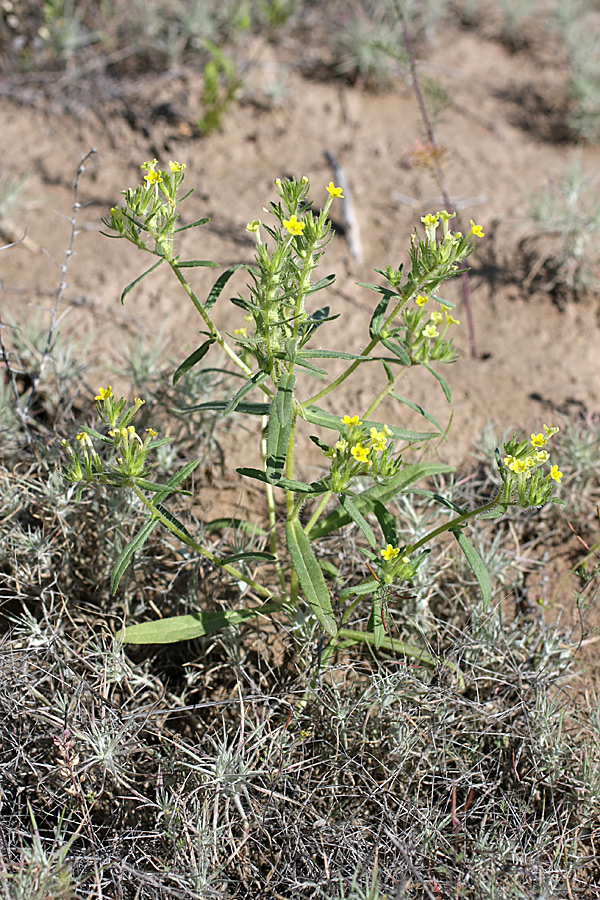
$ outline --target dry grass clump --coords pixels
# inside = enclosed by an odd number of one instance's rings
[[[324,642],[275,622],[267,633],[256,624],[188,643],[158,648],[125,648],[113,639],[125,613],[138,619],[230,603],[237,587],[155,536],[114,599],[108,593],[110,561],[134,528],[139,510],[125,498],[86,494],[78,504],[56,472],[59,435],[46,437],[65,417],[58,394],[55,412],[43,407],[44,443],[37,439],[35,417],[29,417],[29,446],[14,414],[12,443],[3,447],[0,592],[3,636],[0,658],[0,893],[9,900],[72,898],[354,898],[592,898],[600,879],[600,711],[568,691],[579,635],[543,622],[540,607],[522,601],[529,591],[527,566],[513,563],[515,533],[526,553],[533,524],[526,514],[482,531],[480,549],[497,579],[493,608],[482,610],[470,575],[447,545],[434,552],[415,587],[387,598],[397,636],[421,645],[436,662],[434,667],[379,651],[339,655],[328,668],[321,665]],[[349,581],[361,578],[363,566],[353,534],[344,543],[322,548]],[[457,482],[440,482],[436,488],[462,503],[491,488],[482,467]],[[441,513],[426,498],[403,498],[402,519],[413,534]],[[569,458],[585,465],[587,435],[580,429],[565,442]],[[550,514],[535,524],[551,540],[555,522]],[[220,545],[240,539],[231,528],[214,535]],[[585,495],[588,511],[597,500],[590,480]]]

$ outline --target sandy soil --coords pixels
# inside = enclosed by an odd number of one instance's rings
[[[142,283],[122,309],[117,301],[122,289],[146,264],[129,245],[99,236],[100,220],[124,188],[140,181],[139,162],[154,157],[186,161],[189,184],[197,188],[186,209],[187,220],[210,215],[210,225],[186,238],[184,253],[229,264],[252,259],[253,241],[244,228],[274,196],[273,178],[287,174],[309,176],[317,203],[332,175],[324,151],[331,151],[346,169],[362,238],[363,262],[353,260],[343,236],[335,236],[324,270],[338,275],[327,301],[343,315],[344,347],[355,350],[363,343],[375,296],[353,283],[374,280],[372,269],[403,261],[411,230],[421,216],[443,206],[432,171],[420,163],[419,145],[426,143],[414,96],[407,82],[378,93],[320,78],[306,66],[296,63],[288,48],[255,41],[249,49],[244,97],[225,118],[221,131],[201,139],[192,126],[200,113],[200,76],[192,71],[146,77],[136,85],[134,127],[121,115],[119,105],[99,104],[69,116],[33,95],[28,106],[0,97],[2,171],[26,176],[30,208],[17,214],[16,227],[26,227],[30,244],[2,253],[0,305],[22,319],[51,304],[69,236],[73,177],[81,155],[96,147],[95,167],[83,178],[76,253],[69,270],[64,308],[71,307],[63,325],[72,335],[92,341],[95,368],[86,375],[91,389],[110,379],[124,342],[140,334],[152,341],[160,331],[169,339],[171,353],[182,360],[198,343],[199,323],[192,306],[162,272]],[[445,292],[458,305],[461,327],[455,339],[461,359],[442,371],[452,389],[455,413],[449,443],[438,450],[447,462],[459,464],[490,422],[500,438],[507,429],[539,430],[543,422],[560,424],[567,417],[599,409],[600,373],[598,306],[593,298],[559,309],[549,295],[523,288],[529,273],[518,250],[520,240],[533,230],[526,213],[529,196],[562,171],[576,149],[556,125],[564,76],[547,42],[513,55],[494,39],[459,29],[428,48],[420,64],[420,74],[439,77],[452,99],[436,129],[451,197],[463,208],[462,225],[472,216],[487,232],[474,257],[470,283],[478,358],[472,358],[458,281]],[[402,392],[447,422],[449,411],[437,384],[418,370],[407,374]],[[337,406],[360,412],[379,373],[361,368],[360,382],[350,385]],[[264,84],[276,71],[286,76],[286,95],[279,105],[264,103]],[[228,330],[241,324],[242,311],[224,303],[217,317]],[[193,276],[200,295],[211,285],[215,272],[195,269]],[[582,147],[584,167],[600,169],[600,148]],[[323,339],[331,347],[340,335],[337,323]],[[311,471],[319,462],[312,450],[304,463]],[[167,103],[170,117],[156,113]],[[243,275],[234,286],[243,290]]]

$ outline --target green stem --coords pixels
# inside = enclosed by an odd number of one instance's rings
[[[405,365],[397,373],[391,381],[384,387],[373,401],[364,414],[362,418],[368,420],[379,405],[391,391],[395,385],[396,381],[403,375],[407,368]]]
[[[320,517],[333,493],[332,491],[327,491],[322,497],[318,505],[306,526],[303,528],[308,537],[311,530]]]
[[[363,357],[368,356],[383,337],[385,337],[388,329],[402,308],[416,295],[420,293],[427,282],[436,277],[436,269],[442,270],[442,264],[430,272],[415,286],[405,295],[400,296],[398,301],[382,326],[379,334],[375,335],[359,355]],[[313,404],[329,394],[341,384],[356,370],[363,360],[358,359],[353,361],[342,374],[326,387],[305,401],[303,407]],[[407,284],[405,290],[409,289]]]
[[[192,538],[180,529],[157,509],[138,487],[134,484],[132,490],[138,498],[149,511],[153,518],[157,519],[176,537],[184,544],[208,559],[238,580],[242,581],[250,587],[257,593],[270,599],[275,602],[284,604],[284,599],[274,596],[272,592],[252,579],[230,564],[222,562],[216,555],[199,544]]]
[[[221,348],[237,367],[241,369],[247,377],[252,377],[252,371],[236,353],[233,349],[222,336],[212,321],[209,315],[195,294],[189,283],[173,258],[165,257],[168,264],[210,331],[210,336]]]
[[[277,551],[277,529],[275,500],[273,487],[268,481],[265,485],[268,509],[269,525],[269,544],[271,552],[276,558],[274,566],[282,592],[287,593],[285,578],[279,557]],[[263,416],[262,421],[261,446],[261,454],[264,468],[266,465],[266,431],[269,417]]]
[[[489,510],[493,509],[499,505],[502,494],[501,490],[494,499],[486,504],[474,510],[462,514],[433,530],[413,545],[409,545],[406,549],[406,553],[412,553],[439,535],[447,531],[460,527],[471,519]]]

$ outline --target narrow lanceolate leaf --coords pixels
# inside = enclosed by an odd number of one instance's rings
[[[341,420],[339,416],[330,413],[315,405],[311,405],[303,408],[304,417],[309,423],[334,430],[339,432],[341,425]],[[409,442],[430,440],[439,437],[439,432],[418,432],[391,425],[390,428],[393,437],[397,440]],[[371,420],[365,420],[363,423],[366,428],[374,427],[380,430],[384,428],[384,423],[378,422]]]
[[[188,413],[199,411],[224,411],[228,406],[231,401],[221,400],[209,401],[191,406],[178,408],[177,412]],[[259,416],[268,415],[270,408],[270,403],[254,402],[247,402],[240,402],[236,404],[235,411],[242,413]]]
[[[374,634],[374,645],[377,650],[381,647],[386,634],[384,619],[383,606],[382,591],[380,590],[374,594],[372,601],[372,608],[368,623],[367,630]]]
[[[331,285],[335,280],[335,274],[331,274],[321,279],[311,286],[307,292],[308,294],[317,292]]]
[[[421,463],[405,466],[393,477],[381,485],[375,485],[352,499],[363,515],[375,510],[376,501],[384,504],[390,502],[399,492],[406,492],[411,485],[420,480],[438,474],[453,471],[452,467],[435,463]],[[346,525],[352,520],[343,507],[338,507],[312,528],[309,534],[311,540],[324,536]]]
[[[266,474],[270,481],[277,482],[282,478],[287,456],[289,441],[293,423],[293,394],[295,383],[295,374],[287,373],[281,377],[276,395],[272,403],[268,421],[267,436]]]
[[[116,638],[124,643],[139,644],[163,644],[194,639],[221,629],[236,625],[240,625],[261,615],[270,615],[278,611],[281,607],[271,604],[254,609],[227,610],[210,612],[199,612],[195,614],[165,618],[128,627],[118,633]]]
[[[462,529],[456,528],[451,530],[466,558],[469,565],[473,571],[481,589],[484,611],[488,607],[492,594],[492,585],[489,573],[481,557],[465,534]]]
[[[430,372],[440,385],[447,401],[449,404],[451,401],[451,392],[449,387],[444,378],[438,373],[428,364],[424,363],[425,368]]]
[[[390,392],[390,396],[391,396],[407,406],[417,412],[437,428],[438,428],[441,436],[447,441],[447,437],[444,430],[435,417],[426,411],[423,407],[407,398],[394,392]]]
[[[391,294],[387,293],[381,298],[376,307],[370,322],[369,329],[370,337],[372,338],[379,334],[385,320],[385,315],[388,307]]]
[[[240,475],[258,480],[265,483],[272,483],[277,487],[286,490],[298,493],[315,494],[324,493],[330,489],[322,482],[307,483],[285,478],[281,478],[276,482],[270,482],[265,472],[261,470],[247,467],[238,467],[236,470]]]
[[[111,592],[114,595],[134,553],[141,548],[158,522],[156,518],[150,517],[135,537],[131,540],[121,552],[118,557],[112,571],[110,584]]]
[[[259,385],[267,379],[267,374],[261,371],[255,374],[252,378],[248,379],[236,393],[227,403],[223,410],[223,415],[228,416],[240,407],[240,401],[257,386]]]
[[[162,257],[159,261],[154,264],[148,269],[130,283],[123,291],[120,298],[122,304],[124,304],[125,297],[148,275],[160,266],[164,260]]]
[[[182,226],[174,230],[174,233],[179,233],[183,231],[188,230],[192,228],[201,226],[209,222],[210,220],[207,216],[191,223],[187,225]]]
[[[374,534],[370,526],[351,498],[347,495],[340,495],[339,499],[342,506],[353,522],[357,525],[364,535],[372,549],[377,549],[377,542]]]
[[[380,340],[385,348],[389,350],[403,365],[410,366],[411,362],[410,358],[405,348],[399,343],[388,338]]]
[[[199,267],[216,267],[220,264],[209,260],[194,260],[182,261],[178,260],[175,264],[176,268]]]
[[[322,349],[310,349],[306,350],[299,350],[297,354],[297,359],[316,358],[336,358],[350,360],[361,360],[363,361],[370,360],[370,357],[356,355],[348,352]]]
[[[298,577],[299,582],[307,602],[325,631],[334,638],[337,633],[337,628],[333,614],[329,592],[321,569],[315,557],[307,537],[298,518],[287,522],[286,529],[287,545],[291,560]]]
[[[230,564],[239,561],[274,561],[277,557],[268,552],[260,551],[241,551],[226,557],[221,560],[221,564]]]
[[[208,295],[204,306],[207,311],[212,308],[222,292],[226,284],[235,272],[243,268],[249,268],[244,264],[238,264],[227,269],[221,274],[212,287]]]
[[[388,510],[384,504],[377,500],[373,502],[373,511],[380,525],[384,538],[384,542],[396,548],[399,544],[395,518]]]
[[[201,361],[214,341],[210,339],[206,341],[185,359],[176,370],[173,376],[173,385],[177,384],[181,377]]]
[[[133,554],[141,548],[153,530],[159,523],[159,519],[151,515],[134,538],[125,547],[117,559],[111,575],[111,591],[114,595],[123,576],[132,558]],[[158,490],[154,499],[154,504],[159,512],[160,512],[187,535],[189,534],[183,525],[160,504],[172,493],[176,491],[178,486],[192,473],[199,463],[199,460],[193,460],[182,467],[175,473],[167,483]]]

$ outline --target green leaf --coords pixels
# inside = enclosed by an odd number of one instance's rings
[[[242,551],[223,558],[221,561],[224,564],[228,564],[242,560],[249,561],[257,560],[262,561],[273,561],[277,558],[272,553],[261,551]]]
[[[153,492],[161,492],[169,488],[168,484],[159,484],[148,481],[140,477],[135,477],[134,480],[135,484],[141,489]],[[190,496],[192,492],[182,489],[171,488],[170,493],[178,493]]]
[[[204,225],[210,221],[209,217],[205,217],[191,223],[187,225],[182,226],[174,230],[174,234],[179,233],[192,228]]]
[[[182,362],[173,375],[173,385],[177,384],[181,377],[197,364],[206,354],[211,345],[214,343],[214,339],[209,339],[194,351]]]
[[[235,412],[261,416],[269,414],[271,404],[267,403],[241,402],[236,405]],[[217,411],[226,409],[230,401],[222,400],[216,401],[208,401],[188,407],[179,408],[177,412],[188,413],[199,411],[210,410]]]
[[[492,595],[492,585],[490,576],[485,564],[473,545],[460,528],[456,528],[451,530],[466,558],[469,565],[473,571],[481,589],[483,602],[483,610],[487,609]]]
[[[424,489],[415,489],[413,493],[425,496],[436,501],[440,504],[451,510],[459,515],[463,515],[466,511],[460,507],[451,500],[439,494],[439,493]]]
[[[410,408],[417,412],[433,425],[439,429],[440,434],[446,442],[448,440],[444,430],[434,416],[428,413],[423,407],[407,398],[400,395],[395,392],[390,392],[390,396],[391,396]]]
[[[269,481],[276,482],[282,478],[287,456],[294,415],[293,405],[295,381],[295,374],[287,373],[281,376],[276,395],[272,402],[268,422],[266,446],[266,474]]]
[[[402,299],[400,294],[388,288],[378,285],[372,283],[364,282],[356,282],[357,286],[366,288],[373,291],[381,294],[388,298],[388,301],[391,298],[395,298],[398,300]]]
[[[330,413],[316,406],[312,405],[303,408],[304,418],[309,422],[316,425],[334,430],[339,432],[341,425],[341,417]],[[393,437],[398,440],[409,442],[428,440],[439,437],[439,432],[417,432],[393,426],[389,426]],[[375,427],[379,430],[383,429],[384,423],[378,422],[371,420],[366,420],[362,423],[368,428]]]
[[[411,365],[410,357],[404,347],[400,344],[388,338],[385,338],[380,341],[386,348],[398,358],[403,365],[407,366]]]
[[[307,537],[298,518],[286,523],[286,531],[287,545],[291,560],[298,577],[301,588],[308,603],[320,623],[326,632],[334,638],[337,633],[337,628],[333,614],[329,592],[321,569],[315,557]]]
[[[390,544],[394,547],[398,547],[398,537],[395,519],[382,502],[376,500],[373,504],[373,511],[378,521],[382,531],[385,543]]]
[[[369,329],[370,338],[373,338],[378,335],[385,320],[385,316],[391,295],[389,292],[381,298],[376,307],[370,322]]]
[[[224,287],[234,273],[243,268],[249,268],[244,264],[238,264],[227,269],[221,274],[212,287],[207,297],[204,307],[207,311],[212,308],[222,292]]]
[[[116,593],[119,583],[129,564],[134,553],[141,548],[154,528],[158,523],[158,519],[152,517],[147,520],[138,533],[125,547],[121,552],[118,557],[113,568],[111,575],[110,587],[112,595]]]
[[[174,516],[170,511],[166,509],[162,503],[157,503],[155,499],[154,505],[166,519],[180,531],[189,538],[192,539],[192,536],[183,523]]]
[[[360,356],[346,352],[331,350],[316,349],[314,350],[299,350],[297,354],[297,359],[316,358],[335,358],[351,360],[370,360],[370,357]]]
[[[374,578],[370,578],[365,581],[360,583],[360,584],[345,588],[339,594],[340,601],[351,597],[355,597],[369,594],[376,590],[381,584]]]
[[[374,534],[370,526],[353,501],[348,495],[339,495],[340,503],[346,512],[363,533],[369,544],[373,549],[377,549],[377,542]]]
[[[235,470],[240,474],[266,483],[272,483],[279,488],[299,493],[317,494],[326,492],[329,488],[321,482],[306,483],[285,478],[280,479],[276,482],[270,482],[265,472],[257,469],[244,467],[240,467]]]
[[[367,630],[374,634],[374,645],[377,650],[382,646],[386,633],[383,617],[383,607],[382,594],[381,590],[374,594],[372,601],[372,608],[367,626]]]
[[[336,277],[333,273],[321,279],[311,286],[306,293],[309,294],[317,292],[329,286],[334,282]]]
[[[262,535],[263,531],[261,527],[253,524],[244,519],[231,517],[221,518],[211,520],[204,523],[205,530],[209,532],[222,531],[230,528],[242,531],[252,535]]]
[[[122,304],[124,304],[125,297],[148,275],[160,266],[164,262],[164,258],[160,258],[158,262],[154,264],[148,269],[139,276],[133,281],[122,291],[120,299]]]
[[[447,401],[449,404],[451,402],[452,398],[450,389],[443,377],[438,373],[427,363],[422,363],[425,367],[433,376],[439,383],[443,391]]]
[[[227,416],[236,410],[243,411],[240,409],[240,401],[257,386],[266,380],[268,376],[267,373],[260,371],[250,378],[246,382],[227,403],[223,410],[223,416]]]
[[[159,524],[159,519],[151,515],[136,536],[125,547],[117,559],[111,575],[111,593],[115,594],[121,579],[129,564],[134,553],[141,548],[154,528]],[[201,460],[193,460],[181,467],[157,493],[154,499],[154,506],[164,515],[185,533],[189,535],[184,526],[162,507],[161,503],[194,471]]]
[[[201,267],[218,267],[220,264],[209,260],[197,260],[179,261],[179,260],[174,264],[176,268]]]
[[[254,609],[227,610],[210,612],[201,612],[194,614],[170,617],[126,627],[115,636],[124,643],[139,644],[165,644],[194,639],[224,628],[242,624],[260,615],[270,615],[281,608],[275,604],[267,605]]]
[[[417,481],[441,473],[453,471],[452,467],[436,463],[420,463],[405,466],[394,476],[381,485],[376,485],[366,490],[354,498],[354,503],[363,514],[374,511],[376,502],[384,504],[390,502],[399,492],[408,492],[408,488]],[[309,534],[311,540],[324,536],[348,524],[351,520],[347,513],[339,506],[312,528]]]

